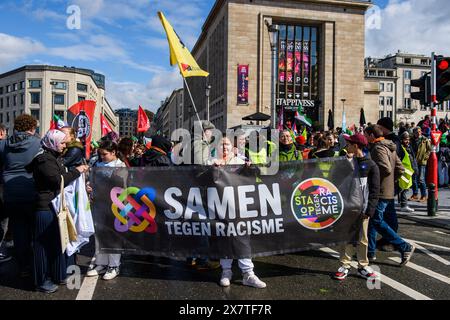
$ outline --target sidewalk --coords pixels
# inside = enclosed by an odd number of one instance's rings
[[[422,203],[409,201],[407,205],[415,210],[415,212],[410,214],[408,213],[404,213],[399,211],[400,207],[397,202],[397,215],[402,218],[426,224],[437,227],[448,229],[450,230],[450,188],[445,188],[443,189],[439,189],[439,199],[438,210],[437,215],[433,217],[429,217],[427,213],[427,203]],[[408,198],[412,195],[412,191],[408,194]]]

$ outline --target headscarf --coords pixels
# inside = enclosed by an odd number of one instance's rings
[[[59,149],[60,145],[65,141],[67,137],[66,134],[61,131],[57,130],[49,130],[44,137],[41,142],[42,146],[46,148],[55,152],[60,152]]]

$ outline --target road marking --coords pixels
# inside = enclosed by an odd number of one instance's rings
[[[432,300],[432,299],[428,297],[392,279],[381,273],[381,277],[380,281],[391,287],[396,290],[401,292],[406,295],[416,300]],[[326,247],[322,248],[319,249],[319,250],[328,254],[329,254],[334,257],[339,258],[339,256],[338,252]],[[356,269],[357,267],[357,263],[353,261],[351,264],[352,267]]]
[[[448,247],[437,245],[429,243],[419,241],[408,239],[404,239],[405,241],[409,241],[432,247],[439,249],[444,249],[442,250],[450,251],[450,248]]]
[[[423,252],[432,258],[433,258],[438,261],[444,264],[445,265],[449,266],[450,265],[450,261],[447,260],[432,252],[416,243],[415,244],[416,248]]]
[[[76,298],[76,300],[92,300],[93,295],[95,291],[96,285],[99,278],[99,276],[91,277],[89,277],[85,276],[83,282]],[[90,263],[90,267],[94,265],[95,257],[94,255]]]
[[[432,232],[443,235],[449,235],[449,234],[444,232],[435,230],[435,231]]]
[[[92,300],[93,295],[95,291],[97,281],[98,281],[99,276],[95,276],[97,277],[85,277],[82,285],[76,298],[76,300]]]
[[[443,282],[447,284],[450,284],[450,278],[447,277],[433,271],[421,266],[415,264],[409,261],[407,265],[406,263],[406,267],[408,267],[424,274],[434,278]],[[400,258],[396,257],[390,257],[389,259],[396,262],[400,262],[401,260]]]

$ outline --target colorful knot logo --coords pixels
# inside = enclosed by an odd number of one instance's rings
[[[155,221],[156,213],[156,209],[153,202],[156,198],[156,191],[151,188],[140,189],[133,187],[123,189],[119,187],[116,187],[111,190],[111,199],[113,203],[111,208],[113,213],[116,218],[114,224],[116,231],[123,233],[129,231],[129,230],[136,233],[145,232],[152,234],[157,233],[157,225]]]

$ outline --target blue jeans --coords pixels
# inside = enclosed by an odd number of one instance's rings
[[[370,219],[369,223],[368,234],[368,255],[370,256],[375,254],[376,249],[376,245],[377,233],[381,234],[385,240],[395,246],[398,251],[402,252],[406,252],[409,248],[409,244],[400,237],[397,234],[386,222],[383,218],[385,212],[387,208],[392,200],[380,199],[376,208],[374,216]]]
[[[427,197],[426,175],[426,166],[423,166],[419,165],[417,173],[413,175],[413,186],[412,184],[413,195],[418,196],[419,192],[418,188],[420,188],[421,196],[423,197]]]

